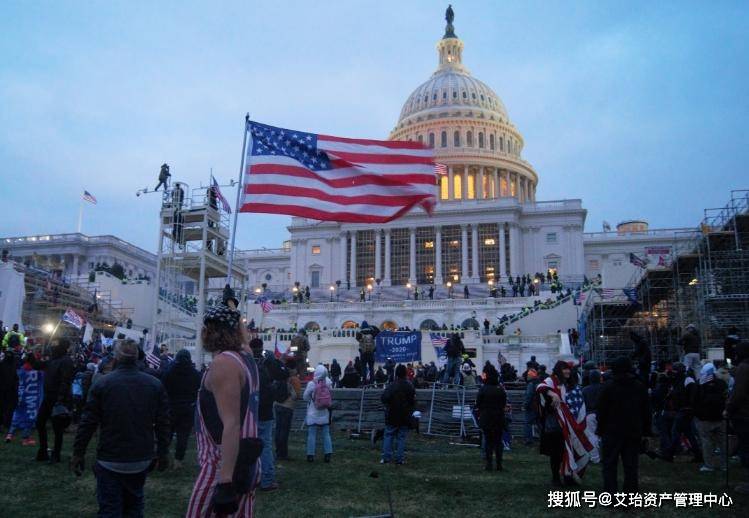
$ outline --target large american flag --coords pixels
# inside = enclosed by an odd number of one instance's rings
[[[248,128],[251,137],[247,152],[247,163],[242,197],[239,212],[251,212],[285,214],[320,220],[344,222],[383,223],[400,217],[419,204],[430,214],[436,202],[436,176],[433,150],[415,141],[383,141],[334,137],[280,128],[250,121]]]
[[[263,313],[269,313],[273,310],[273,306],[272,302],[265,297],[263,297],[259,299],[259,303],[261,307]]]
[[[147,351],[145,355],[145,359],[147,363],[151,368],[155,370],[159,370],[161,363],[161,359],[159,349],[155,343],[151,351]]]
[[[97,199],[90,193],[86,190],[84,190],[84,192],[82,196],[82,199],[89,202],[93,204],[97,204]]]

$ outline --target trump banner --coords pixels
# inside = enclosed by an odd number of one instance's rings
[[[382,331],[375,337],[376,347],[376,353],[375,358],[377,362],[385,362],[387,358],[391,358],[397,363],[421,361],[421,331],[401,332]]]

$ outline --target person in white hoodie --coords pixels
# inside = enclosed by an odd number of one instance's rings
[[[314,461],[318,428],[321,432],[323,441],[324,461],[329,464],[333,450],[330,432],[330,413],[331,391],[332,384],[326,368],[322,365],[317,365],[314,372],[313,381],[308,382],[302,398],[307,402],[306,418],[305,423],[307,427],[307,459],[310,463]]]

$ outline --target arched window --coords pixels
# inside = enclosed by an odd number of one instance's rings
[[[499,138],[499,143],[500,151],[504,152],[504,138],[502,137]]]
[[[453,179],[453,195],[454,199],[462,199],[462,174],[454,174]]]
[[[453,91],[453,99],[456,99],[457,97],[457,91]]]
[[[440,200],[449,200],[449,178],[446,174],[440,176]]]
[[[492,134],[491,134],[489,139],[490,143],[490,150],[495,150],[495,136]]]
[[[466,199],[476,199],[476,173],[473,171],[469,171],[467,175],[466,192]]]
[[[446,131],[442,131],[441,134],[441,147],[447,147],[447,133]]]
[[[483,132],[479,132],[478,136],[478,140],[479,148],[483,148],[485,147],[484,138],[484,134]]]
[[[479,329],[479,325],[478,321],[474,318],[467,318],[462,322],[461,327],[464,329],[473,329],[477,330]]]
[[[434,133],[430,133],[428,143],[429,143],[429,147],[434,148],[435,144],[435,135]]]
[[[419,134],[417,138],[419,143],[423,143],[423,136]]]
[[[454,147],[460,147],[460,133],[459,131],[455,131],[454,134]]]
[[[467,92],[465,91],[463,91],[462,94],[463,99],[467,99]]]
[[[305,331],[312,331],[310,332],[318,331],[320,330],[320,326],[317,322],[313,321],[309,321],[311,322],[306,323],[304,327]]]
[[[472,131],[468,130],[466,134],[466,146],[468,147],[472,147],[473,145],[473,136]]]
[[[439,326],[438,325],[434,320],[430,319],[425,319],[427,320],[422,321],[419,327],[421,331],[422,330],[439,330]]]

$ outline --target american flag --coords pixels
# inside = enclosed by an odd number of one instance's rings
[[[228,213],[231,213],[231,207],[228,201],[221,192],[220,187],[218,183],[215,178],[211,174],[211,188],[219,201],[221,202],[223,210]]]
[[[97,199],[90,193],[86,190],[84,190],[84,192],[82,196],[82,199],[89,202],[93,204],[97,204]]]
[[[601,296],[603,299],[612,298],[616,295],[616,292],[621,291],[617,289],[607,288],[603,288],[601,292]]]
[[[586,296],[586,292],[582,291],[578,291],[576,295],[575,296],[574,304],[577,305],[581,305],[585,300]]]
[[[443,347],[448,343],[449,339],[448,337],[439,335],[439,334],[434,333],[430,333],[430,338],[434,347]]]
[[[448,167],[444,164],[439,163],[435,163],[435,173],[438,175],[447,175],[448,173]]]
[[[623,292],[627,298],[631,303],[636,304],[638,301],[636,288],[630,288],[632,287],[628,288],[623,288]]]
[[[436,183],[434,151],[421,143],[412,141],[383,141],[343,138],[284,129],[250,121],[248,128],[251,138],[247,154],[247,164],[239,212],[250,212],[284,214],[328,221],[370,223],[382,223],[397,219],[419,204],[430,214],[436,202]]]
[[[72,309],[68,308],[62,317],[62,321],[70,324],[79,329],[81,329],[85,324],[85,320]]]
[[[161,360],[158,349],[156,344],[155,344],[150,352],[146,352],[145,357],[146,362],[152,369],[157,370],[159,369],[161,364]]]
[[[591,452],[594,448],[586,433],[586,414],[581,392],[577,390],[567,392],[564,386],[557,381],[556,376],[551,376],[538,385],[536,391],[540,394],[555,393],[562,403],[556,409],[550,408],[544,411],[554,413],[558,423],[561,427],[564,443],[560,475],[566,476],[579,477],[584,471],[591,458]],[[543,408],[548,402],[546,397],[541,397],[539,401]]]
[[[273,309],[273,303],[266,298],[264,297],[259,299],[259,302],[263,313],[270,313]]]

